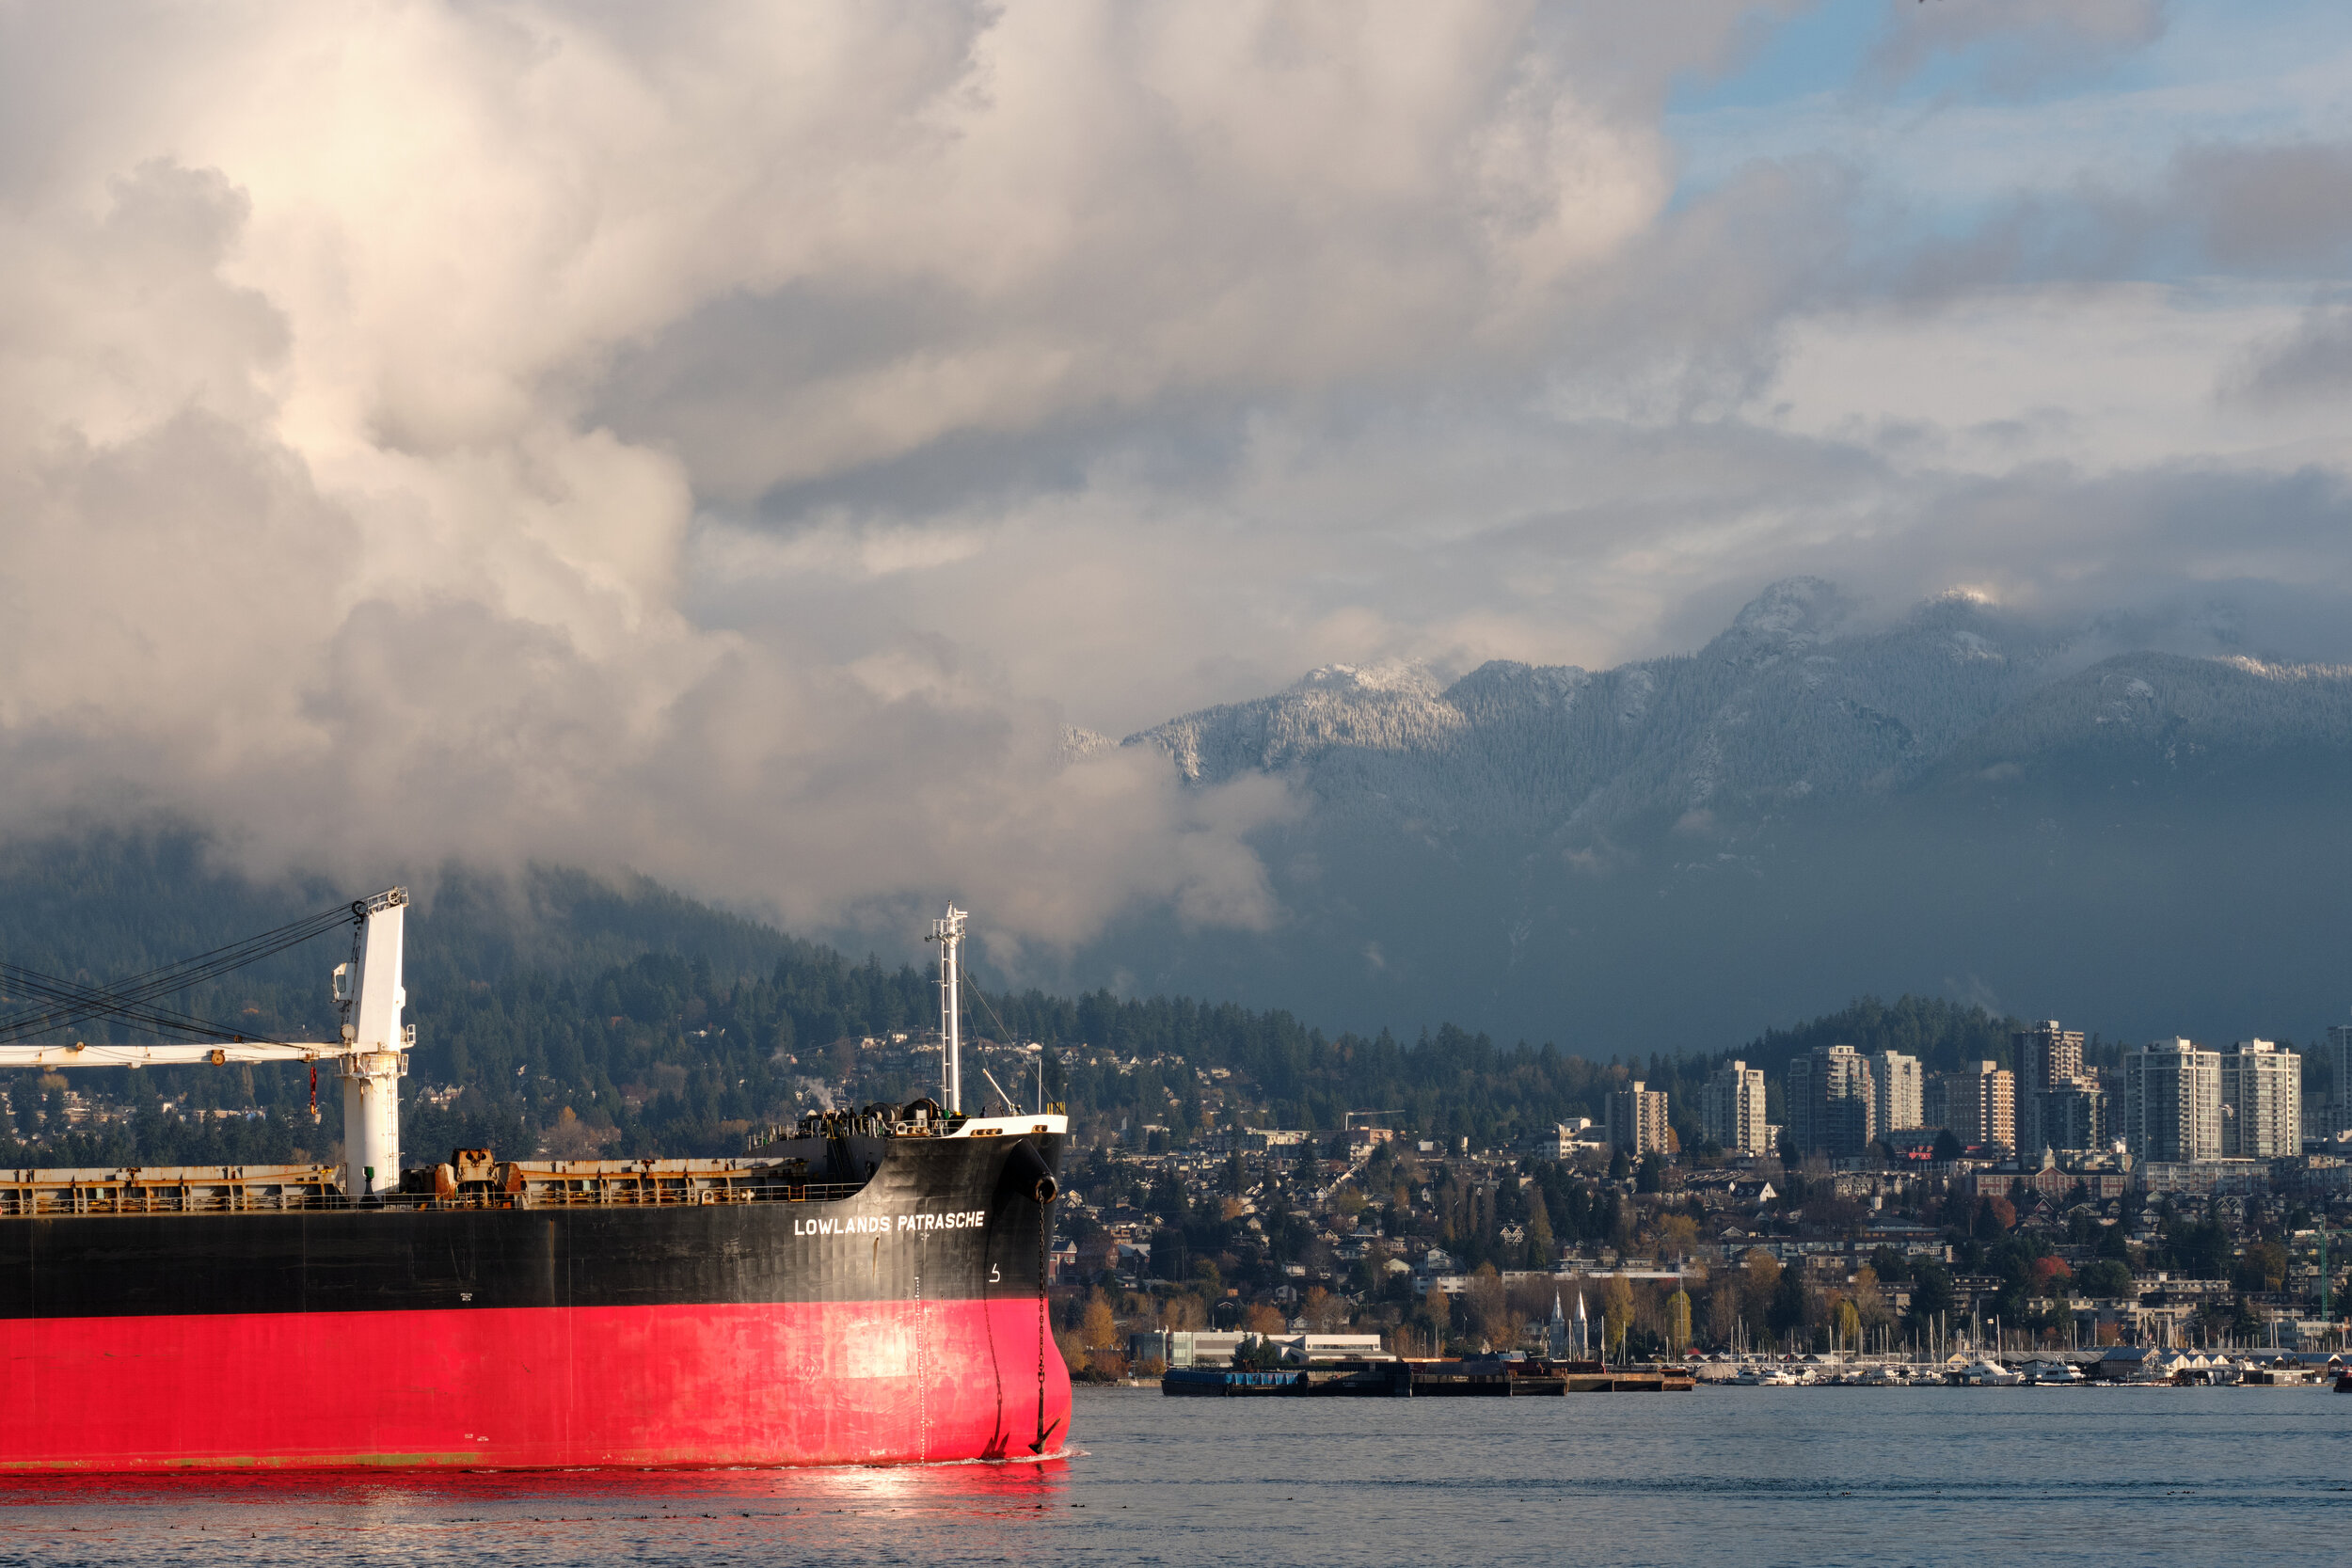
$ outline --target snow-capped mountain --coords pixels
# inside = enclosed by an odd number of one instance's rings
[[[1700,651],[1598,671],[1492,662],[1449,683],[1418,666],[1326,667],[1278,694],[1174,718],[1121,743],[1162,750],[1184,781],[1209,786],[1257,771],[1288,780],[1306,808],[1261,844],[1286,914],[1276,930],[1244,939],[1170,928],[1126,932],[1100,952],[1138,983],[1285,1003],[1344,1022],[1447,1018],[1591,1048],[1668,1049],[1692,1026],[1746,1027],[1867,991],[1957,990],[2044,1017],[2106,1007],[2106,1026],[2288,1032],[2304,1014],[2340,1021],[2352,985],[2315,931],[2344,910],[2352,875],[2352,669],[2262,661],[2228,652],[2233,626],[2200,628],[2201,653],[2142,644],[2116,621],[2052,630],[1962,595],[1929,601],[1893,625],[1869,624],[1832,584],[1798,578],[1770,587]],[[2254,997],[2302,1012],[2238,1018]]]
[[[1124,741],[1165,750],[1185,780],[1213,784],[1254,769],[1291,777],[1328,815],[1400,818],[1446,832],[1602,831],[1703,811],[1722,821],[1754,821],[1796,803],[1883,796],[1907,788],[1963,757],[1988,767],[2049,753],[2115,752],[2136,742],[2159,744],[2176,767],[2198,750],[2227,755],[2275,747],[2344,749],[2352,740],[2352,670],[2137,652],[2087,659],[2096,629],[2054,639],[1959,595],[1929,602],[1895,626],[1841,632],[1850,609],[1829,583],[1797,578],[1770,588],[1698,654],[1635,662],[1604,673],[1495,661],[1447,686],[1417,666],[1325,667],[1277,695],[1184,715]]]

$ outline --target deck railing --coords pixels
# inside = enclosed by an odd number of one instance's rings
[[[462,1183],[455,1192],[391,1193],[356,1204],[346,1196],[334,1167],[203,1167],[0,1171],[0,1219],[82,1215],[206,1214],[351,1210],[448,1211],[532,1208],[675,1207],[755,1203],[830,1203],[855,1196],[866,1183],[813,1181],[770,1167],[731,1168],[720,1161],[677,1161],[625,1165],[618,1162],[522,1163],[501,1166],[495,1181]]]

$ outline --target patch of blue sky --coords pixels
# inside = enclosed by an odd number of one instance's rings
[[[1886,71],[1884,46],[1906,7],[1883,0],[1828,0],[1779,24],[1759,20],[1727,71],[1681,82],[1670,101],[1665,129],[1680,153],[1677,205],[1723,185],[1756,161],[1827,159],[1858,174],[1880,218],[1899,211],[1924,234],[1963,231],[2019,199],[2085,192],[2153,194],[2179,148],[2199,142],[2331,140],[2352,135],[2352,6],[2298,0],[2198,0],[2168,6],[2166,26],[2153,40],[2101,56],[2083,55],[2021,80],[1998,41],[1938,53],[1898,80]]]

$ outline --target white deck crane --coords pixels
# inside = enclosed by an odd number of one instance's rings
[[[305,933],[298,941],[344,922],[354,926],[352,958],[333,971],[333,995],[342,1021],[339,1042],[264,1042],[240,1038],[127,1045],[0,1043],[0,1068],[59,1069],[333,1060],[339,1064],[343,1098],[344,1192],[355,1203],[397,1188],[401,1173],[397,1082],[406,1071],[406,1052],[414,1040],[414,1026],[404,1024],[403,953],[407,891],[395,887],[333,912],[340,916]],[[55,982],[49,994],[64,1004],[61,1011],[148,1022],[153,1016],[145,1000],[191,983],[166,971],[164,978],[109,992]],[[281,948],[258,949],[214,974]]]

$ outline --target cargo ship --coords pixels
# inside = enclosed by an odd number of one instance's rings
[[[333,977],[342,1038],[308,1044],[222,1037],[149,1045],[0,1043],[0,1066],[44,1068],[302,1060],[335,1070],[343,1089],[344,1160],[341,1165],[0,1170],[0,1469],[80,1471],[376,1466],[530,1467],[871,1465],[1051,1458],[1067,1444],[1071,1383],[1049,1329],[1045,1268],[1066,1118],[999,1100],[963,1111],[957,955],[966,916],[951,907],[932,933],[941,943],[942,1094],[909,1103],[812,1113],[740,1158],[538,1162],[472,1149],[403,1166],[397,1096],[414,1030],[402,1022],[403,890],[350,905],[354,954]],[[188,1034],[210,1026],[159,1008],[155,983],[110,991],[51,981],[54,1016],[104,1016]]]

